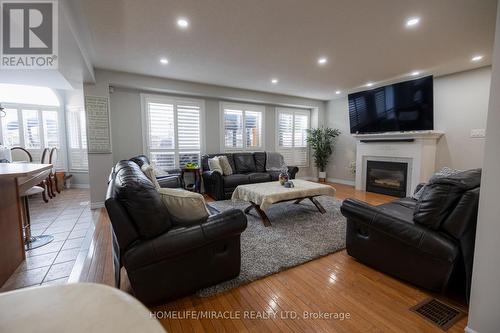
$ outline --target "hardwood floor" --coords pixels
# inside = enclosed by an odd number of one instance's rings
[[[190,296],[159,306],[151,308],[168,332],[443,332],[408,309],[428,297],[436,296],[381,273],[364,265],[347,255],[346,251],[340,251],[256,281],[221,294],[205,298]],[[74,265],[80,265],[81,273],[70,276],[70,281],[83,281],[103,283],[113,285],[113,271],[111,253],[111,232],[109,219],[105,210],[101,209],[94,214],[97,223],[93,241],[88,255]],[[350,186],[339,184],[332,184],[337,190],[336,196],[340,199],[354,197],[376,205],[391,201],[392,197],[359,191]],[[467,322],[467,317],[464,317],[447,332],[462,332]],[[131,291],[125,272],[122,270],[122,290]],[[334,317],[329,319],[306,319],[305,314],[320,316],[329,315]],[[192,315],[192,311],[212,317],[196,319],[186,317]],[[462,304],[454,303],[454,305],[466,311]]]

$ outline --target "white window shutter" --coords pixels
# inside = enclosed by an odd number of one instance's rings
[[[309,110],[303,110],[283,108],[277,108],[277,115],[278,131],[277,135],[278,147],[277,151],[282,154],[287,165],[302,166],[308,166],[309,162],[309,151],[307,143],[307,129],[309,129],[309,124],[310,114]]]
[[[246,104],[226,103],[221,103],[224,131],[223,136],[223,148],[227,151],[254,151],[263,149],[264,143],[263,120],[265,108],[263,106]]]
[[[184,167],[189,162],[200,163],[201,140],[200,131],[201,133],[200,123],[201,119],[200,114],[200,106],[196,105],[178,104],[177,107],[178,141],[179,157],[179,166]]]
[[[187,101],[180,99],[158,96],[145,96],[145,103],[146,137],[145,136],[146,152],[152,161],[160,168],[164,170],[170,170],[181,167],[184,167],[186,163],[191,162],[199,163],[201,150],[201,123],[202,101]]]
[[[225,148],[229,150],[242,149],[243,147],[243,110],[225,109],[224,112],[224,136]]]

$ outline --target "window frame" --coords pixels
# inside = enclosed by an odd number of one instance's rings
[[[198,104],[200,111],[200,143],[199,160],[201,163],[201,157],[205,152],[206,148],[205,131],[205,99],[188,98],[180,96],[170,95],[146,94],[141,94],[141,125],[143,144],[143,154],[146,155],[151,161],[151,151],[149,148],[149,137],[148,114],[148,103],[169,104],[174,104],[174,149],[157,149],[151,150],[154,152],[159,151],[170,152],[174,152],[174,169],[180,168],[178,130],[177,105],[182,103],[191,104]],[[188,153],[191,151],[183,151]]]
[[[256,152],[265,151],[266,135],[265,121],[266,113],[266,109],[265,105],[221,101],[219,104],[219,118],[220,140],[220,151],[225,153],[236,152]],[[243,112],[242,118],[243,130],[243,148],[238,148],[226,147],[225,142],[225,129],[224,125],[225,121],[225,108],[230,108],[240,110]],[[261,134],[260,143],[261,143],[259,147],[246,147],[247,138],[245,129],[246,111],[255,112],[261,112]]]
[[[304,109],[285,107],[275,107],[275,138],[276,152],[280,152],[286,150],[290,150],[295,152],[295,115],[298,114],[307,116],[307,120],[308,124],[307,129],[311,129],[311,109]],[[289,148],[284,148],[279,146],[279,117],[281,113],[292,114],[294,119],[292,120],[293,126],[292,143],[293,147]],[[300,165],[293,160],[293,166],[302,167],[310,167],[310,148],[307,142],[305,147],[307,152],[306,155],[306,164]],[[298,148],[304,148],[303,146]]]
[[[59,138],[58,159],[61,163],[59,165],[58,170],[67,170],[68,166],[66,150],[65,120],[63,109],[59,106],[51,106],[31,104],[13,103],[2,103],[2,107],[6,109],[15,109],[17,112],[19,139],[19,146],[27,149],[30,153],[34,151],[39,151],[41,153],[47,146],[45,140],[45,130],[44,117],[43,115],[44,111],[53,111],[57,112],[58,130]],[[38,125],[40,136],[40,148],[26,148],[25,140],[24,119],[23,110],[33,110],[37,111],[39,124]],[[0,127],[0,142],[4,142],[3,123]],[[40,162],[39,160],[33,160],[34,164]],[[3,118],[1,118],[0,123],[2,123]]]

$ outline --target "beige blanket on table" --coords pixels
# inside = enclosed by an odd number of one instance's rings
[[[240,185],[235,189],[232,196],[232,200],[242,200],[255,203],[263,210],[270,208],[275,203],[282,201],[286,201],[295,199],[321,195],[331,196],[335,196],[335,189],[329,185],[321,184],[309,181],[298,179],[294,179],[293,182],[295,186],[294,188],[286,188],[279,183],[278,181],[254,184]]]

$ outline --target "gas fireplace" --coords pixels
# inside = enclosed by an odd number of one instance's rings
[[[376,161],[367,160],[366,185],[366,191],[390,195],[400,197],[406,197],[408,168],[408,164],[400,162]]]

